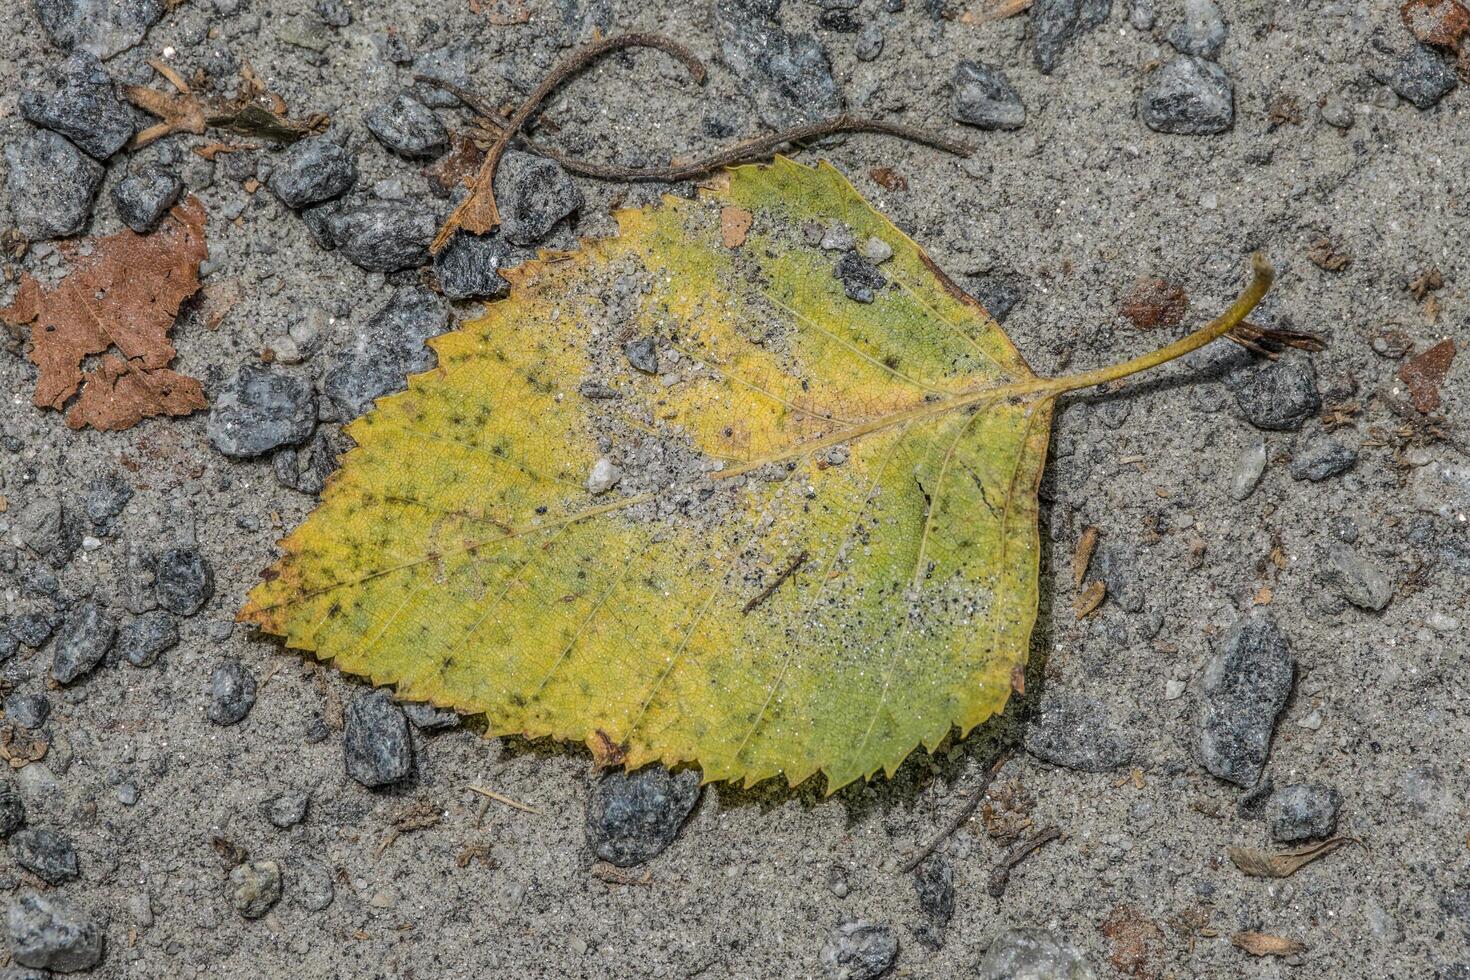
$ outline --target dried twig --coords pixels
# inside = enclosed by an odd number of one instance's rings
[[[773,594],[807,559],[808,555],[807,551],[803,550],[794,557],[776,577],[776,578],[759,593],[746,603],[742,610],[742,614],[748,614]]]
[[[468,788],[473,792],[486,798],[503,804],[520,811],[540,816],[545,815],[543,811],[522,803],[502,794],[481,786],[473,785]]]
[[[1061,837],[1061,833],[1056,826],[1048,826],[1027,840],[1015,846],[992,872],[987,891],[993,897],[998,898],[1002,897],[1008,883],[1011,871],[1042,846]]]
[[[500,223],[494,198],[493,181],[499,162],[510,142],[551,93],[569,78],[583,70],[604,55],[613,51],[635,47],[657,48],[672,55],[684,64],[696,82],[702,82],[706,73],[704,65],[691,51],[672,39],[661,35],[634,33],[597,41],[576,51],[548,74],[505,124],[471,184],[469,196],[461,203],[444,223],[430,247],[436,253],[442,249],[454,232],[460,229],[479,234],[487,233]]]
[[[901,873],[910,873],[972,817],[993,781],[1012,757],[1012,749],[1005,749],[989,767],[980,783],[972,793],[955,817],[943,830],[899,867]]]

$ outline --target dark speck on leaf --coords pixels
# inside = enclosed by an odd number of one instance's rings
[[[877,292],[887,285],[887,281],[872,263],[855,252],[849,251],[843,255],[835,267],[834,276],[842,283],[845,293],[850,299],[862,303],[872,303]]]

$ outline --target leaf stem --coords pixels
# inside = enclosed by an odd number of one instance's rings
[[[1274,279],[1274,271],[1263,255],[1258,252],[1252,255],[1253,280],[1227,310],[1200,329],[1177,341],[1152,352],[1112,366],[1046,381],[1042,390],[1052,396],[1117,380],[1157,367],[1190,353],[1225,335],[1243,322],[1268,291]]]

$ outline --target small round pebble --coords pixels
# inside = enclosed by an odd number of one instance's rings
[[[229,891],[231,902],[239,914],[246,919],[257,919],[265,915],[282,896],[282,875],[280,865],[272,860],[247,861],[233,868],[229,876]]]
[[[207,718],[216,725],[225,726],[234,725],[245,718],[255,703],[257,686],[254,676],[238,660],[230,660],[218,667],[211,676],[210,689],[211,700],[207,712]]]
[[[820,960],[828,975],[836,980],[874,980],[887,974],[896,963],[899,947],[897,937],[889,927],[861,920],[842,922],[832,931],[820,954]]]

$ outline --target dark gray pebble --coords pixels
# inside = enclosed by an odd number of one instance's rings
[[[409,773],[413,760],[412,746],[407,723],[402,711],[386,691],[376,690],[359,695],[353,699],[346,712],[343,738],[346,772],[363,786],[376,787],[397,782]]]
[[[110,529],[112,520],[121,513],[133,496],[133,490],[126,480],[116,474],[107,474],[91,481],[88,485],[83,503],[83,509],[95,530],[105,534]]]
[[[675,773],[655,763],[630,774],[618,770],[604,775],[593,791],[586,812],[586,833],[589,844],[597,857],[622,867],[631,866],[650,860],[669,846],[698,801],[700,794],[699,773],[688,769]]]
[[[138,44],[151,26],[161,18],[168,6],[166,0],[34,0],[36,16],[51,42],[62,49],[82,48],[105,60]]]
[[[52,613],[33,611],[19,614],[11,620],[8,629],[21,644],[33,649],[40,648],[53,635],[61,620]]]
[[[65,136],[84,152],[98,160],[105,160],[122,148],[133,135],[134,128],[131,110],[119,99],[111,78],[97,56],[85,50],[75,50],[65,59],[56,71],[48,73],[43,85],[27,89],[20,95],[21,114],[31,122]]]
[[[309,382],[262,366],[246,363],[217,395],[209,414],[206,431],[211,444],[217,451],[234,458],[255,457],[284,445],[298,444],[310,436],[317,419],[316,397]]]
[[[441,154],[448,148],[449,132],[428,107],[408,95],[400,94],[390,102],[375,107],[365,114],[364,121],[368,129],[384,146],[398,154],[410,159],[432,158]]]
[[[1342,795],[1334,788],[1323,783],[1287,785],[1275,791],[1266,803],[1264,815],[1274,840],[1288,843],[1308,839],[1330,837],[1336,830],[1339,810],[1342,804]]]
[[[158,605],[163,609],[181,616],[191,616],[198,612],[213,595],[214,578],[211,565],[196,546],[168,548],[161,552],[154,562],[155,588]]]
[[[6,181],[12,214],[21,232],[28,240],[37,241],[76,235],[85,228],[104,173],[103,167],[62,136],[47,130],[35,130],[10,140],[5,147],[5,160],[9,172]]]
[[[1328,434],[1318,434],[1294,455],[1287,469],[1294,479],[1318,482],[1343,473],[1352,468],[1358,460],[1358,452]]]
[[[653,337],[643,337],[628,343],[625,347],[625,355],[632,366],[638,371],[656,376],[659,370],[657,351],[657,339]]]
[[[1213,60],[1219,53],[1227,37],[1228,31],[1221,12],[1214,0],[1185,0],[1183,19],[1168,32],[1168,42],[1183,54],[1194,55]]]
[[[337,197],[349,190],[357,181],[358,174],[355,155],[324,135],[297,141],[275,159],[268,186],[284,204],[294,209],[302,209]]]
[[[426,265],[430,260],[429,244],[438,228],[439,220],[434,212],[415,202],[370,200],[342,204],[326,216],[326,234],[331,243],[351,262],[369,271],[390,272]]]
[[[553,161],[527,153],[512,151],[506,154],[496,178],[496,199],[501,217],[500,234],[513,245],[532,245],[540,241],[563,219],[583,205],[584,195],[563,169]]]
[[[1215,63],[1193,55],[1182,55],[1152,73],[1145,83],[1140,99],[1140,116],[1150,129],[1166,134],[1205,135],[1222,133],[1231,127],[1234,113],[1233,84],[1225,70]]]
[[[322,382],[325,416],[343,421],[358,417],[371,406],[374,399],[405,388],[408,374],[428,370],[436,363],[435,354],[424,345],[427,339],[443,332],[449,325],[449,310],[442,298],[419,286],[406,286],[395,291],[390,300],[356,331],[354,340],[330,358]]]
[[[441,290],[447,298],[455,300],[496,298],[508,294],[510,287],[509,282],[499,274],[501,269],[512,264],[512,249],[500,234],[476,235],[461,232],[455,234],[441,251],[433,257],[433,268]]]
[[[66,616],[58,632],[54,647],[51,675],[58,683],[69,684],[93,669],[104,659],[115,638],[118,629],[102,605],[94,601],[88,600],[77,605]]]
[[[17,964],[65,973],[89,969],[102,962],[105,932],[92,917],[58,896],[46,896],[29,892],[21,894],[7,910],[7,926],[12,954]]]
[[[24,805],[18,788],[13,780],[7,779],[0,782],[0,838],[8,838],[24,825],[26,816]]]
[[[1111,0],[1035,0],[1030,9],[1030,24],[1033,41],[1033,55],[1036,66],[1044,74],[1049,74],[1057,67],[1062,53],[1081,36],[1095,29],[1106,21],[1111,12]]]
[[[47,828],[17,830],[10,838],[10,850],[12,858],[22,867],[53,885],[77,878],[80,872],[76,851],[69,836]]]
[[[1202,701],[1198,730],[1197,749],[1200,760],[1211,774],[1244,787],[1254,786],[1262,775],[1279,715],[1294,685],[1295,661],[1286,638],[1272,620],[1262,615],[1241,620],[1227,637],[1223,649],[1207,664],[1202,681]]]
[[[1381,77],[1400,97],[1408,101],[1421,111],[1430,109],[1457,86],[1458,79],[1453,58],[1426,45],[1418,44],[1388,73]]]
[[[149,165],[119,181],[111,191],[117,214],[129,228],[140,234],[150,232],[180,197],[184,186],[182,180],[174,173],[156,165]]]
[[[255,703],[257,687],[254,675],[237,660],[228,660],[212,673],[210,684],[210,703],[207,710],[207,718],[216,725],[225,726],[234,725],[245,718]]]
[[[458,726],[462,717],[454,710],[437,708],[425,702],[405,702],[401,706],[409,721],[421,731],[436,731]]]
[[[133,666],[141,668],[150,667],[156,660],[159,654],[175,646],[180,639],[174,619],[169,613],[161,610],[153,610],[137,616],[122,627],[117,638],[117,647],[120,656]]]
[[[263,809],[267,818],[272,825],[280,829],[287,829],[301,823],[305,818],[310,803],[310,794],[301,792],[287,792],[265,802]]]
[[[887,974],[895,964],[899,949],[897,938],[889,927],[861,920],[841,922],[830,934],[820,953],[820,960],[828,975],[836,980],[874,980]]]
[[[1026,121],[1026,110],[1018,93],[1002,71],[979,62],[966,60],[957,64],[952,81],[952,97],[951,116],[959,122],[988,130],[1011,130],[1020,128]]]
[[[861,303],[872,303],[880,291],[887,286],[887,280],[873,263],[854,251],[847,251],[837,262],[833,273],[834,277],[842,284],[845,294],[849,299]]]
[[[448,82],[460,88],[470,89],[469,65],[477,50],[475,45],[468,42],[460,42],[425,52],[414,58],[412,75],[422,75]],[[458,107],[459,101],[453,94],[437,87],[421,82],[415,82],[412,91],[413,97],[426,106],[437,108]]]
[[[912,879],[920,910],[926,920],[913,930],[916,938],[927,947],[937,949],[942,946],[944,930],[952,919],[955,908],[955,894],[953,866],[947,855],[941,851],[928,856],[913,872]]]
[[[763,122],[776,130],[830,118],[843,112],[844,102],[841,88],[833,75],[829,58],[820,43],[809,35],[788,33],[777,20],[781,3],[770,0],[717,0],[715,6],[717,39],[721,59],[739,79],[745,94],[752,100]]]
[[[1229,375],[1226,380],[1245,419],[1257,428],[1276,431],[1296,430],[1321,408],[1321,399],[1312,362],[1307,355],[1298,351],[1290,350],[1282,353],[1276,360],[1259,362]]]
[[[4,716],[7,721],[27,730],[35,730],[44,725],[50,714],[50,703],[44,694],[15,692],[6,696],[3,703]]]

